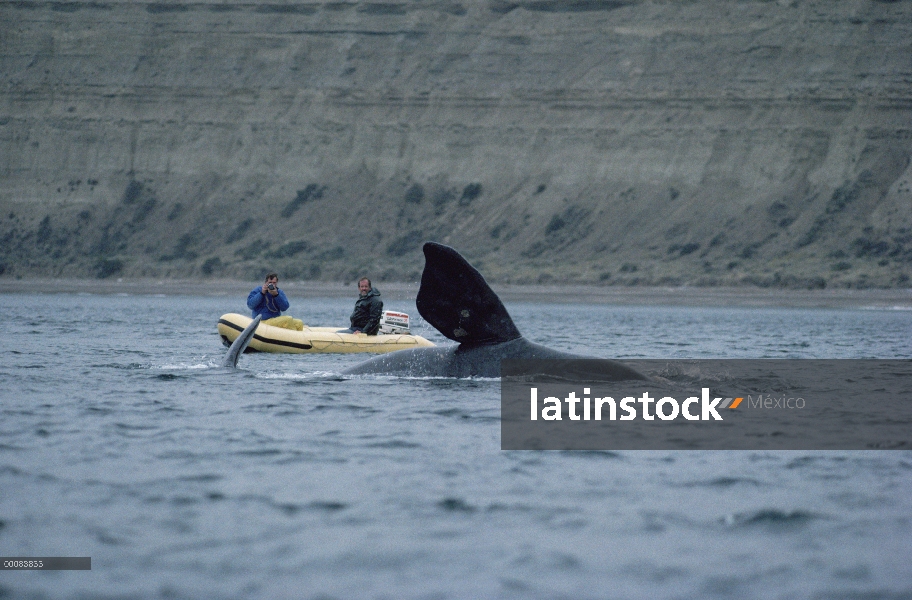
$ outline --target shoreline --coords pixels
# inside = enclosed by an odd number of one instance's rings
[[[842,289],[802,290],[771,288],[693,287],[623,287],[580,285],[519,285],[508,284],[491,286],[504,302],[531,302],[660,306],[767,307],[794,308],[854,308],[912,310],[912,289]],[[21,280],[0,278],[0,294],[30,293],[53,294],[199,295],[213,297],[244,297],[257,283],[232,280],[206,280],[123,279],[111,280],[69,279],[45,279]],[[290,281],[281,284],[288,294],[302,298],[356,298],[357,292],[354,283]],[[419,288],[419,283],[384,282],[377,285],[384,297],[393,300],[414,300]]]

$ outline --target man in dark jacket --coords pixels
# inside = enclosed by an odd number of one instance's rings
[[[363,333],[369,335],[376,335],[378,331],[384,303],[380,299],[380,292],[373,288],[368,278],[364,277],[358,281],[359,297],[355,304],[353,312],[350,317],[351,326],[350,331],[354,333]]]

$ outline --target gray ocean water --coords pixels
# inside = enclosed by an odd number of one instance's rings
[[[500,450],[500,381],[342,377],[339,371],[365,359],[364,355],[244,355],[236,372],[217,367],[224,352],[214,325],[224,312],[243,312],[243,299],[180,296],[0,294],[0,556],[91,556],[92,571],[0,571],[1,598],[912,598],[912,451],[805,452],[717,451],[545,452]],[[906,310],[744,309],[512,303],[507,305],[520,330],[530,339],[559,349],[609,358],[912,358],[912,312]],[[344,325],[353,300],[292,298],[292,314],[314,325]],[[386,307],[411,313],[415,330],[438,344],[447,341],[420,321],[413,303],[388,301]]]

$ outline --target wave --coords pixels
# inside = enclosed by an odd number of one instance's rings
[[[825,519],[825,516],[807,511],[800,510],[790,511],[784,511],[776,509],[761,509],[756,511],[726,515],[720,519],[724,526],[735,529],[760,527],[778,530],[791,530],[805,527],[815,521]]]

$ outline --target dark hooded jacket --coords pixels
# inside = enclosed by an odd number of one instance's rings
[[[383,303],[380,299],[380,293],[376,288],[372,288],[366,295],[359,297],[355,304],[354,310],[350,317],[351,329],[357,329],[368,335],[376,335],[378,331],[383,307]]]

